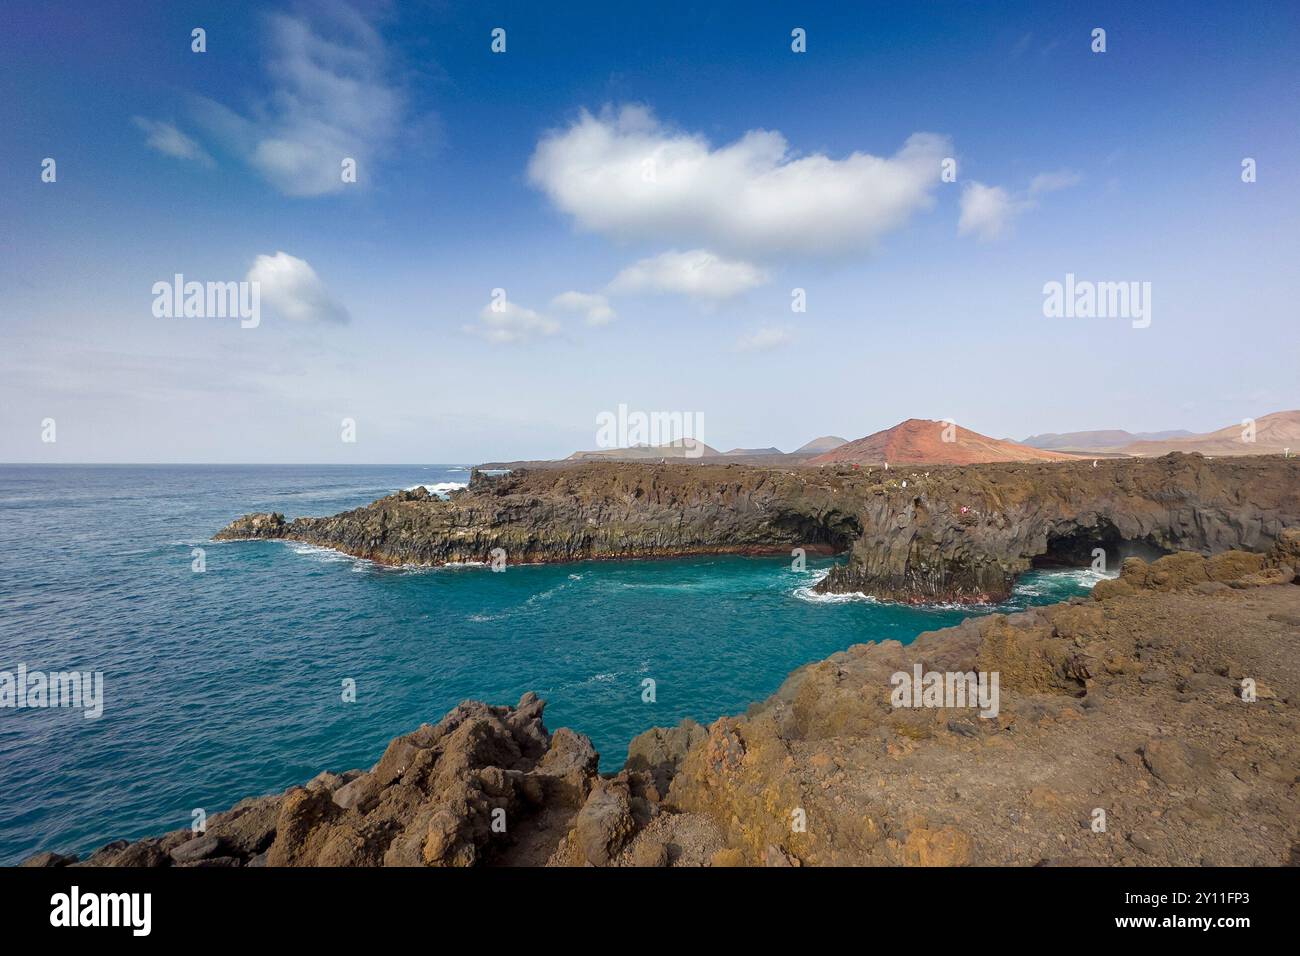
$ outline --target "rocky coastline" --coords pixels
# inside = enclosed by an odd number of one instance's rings
[[[216,534],[217,540],[290,539],[327,547],[385,564],[489,563],[495,550],[509,564],[719,554],[787,554],[796,548],[844,553],[847,559],[817,586],[824,593],[862,593],[884,600],[917,603],[986,603],[1006,599],[1018,575],[1039,564],[1089,565],[1099,547],[1113,567],[1129,555],[1152,557],[1177,551],[1266,550],[1284,527],[1300,524],[1300,460],[1274,456],[1210,459],[1197,455],[1173,454],[1157,459],[1006,463],[926,468],[764,468],[733,464],[592,462],[492,476],[474,471],[469,486],[444,500],[421,489],[400,492],[336,516],[287,520],[279,513],[246,514]]]
[[[1130,556],[1118,577],[1098,583],[1091,597],[1013,614],[975,617],[902,646],[894,641],[857,645],[793,672],[774,696],[742,716],[649,730],[634,740],[622,771],[602,777],[590,740],[571,730],[546,731],[541,700],[528,693],[512,708],[465,702],[437,722],[395,739],[371,769],[325,774],[281,794],[252,798],[210,818],[204,833],[181,830],[145,840],[112,842],[82,860],[47,852],[26,861],[31,866],[518,866],[939,865],[1281,865],[1300,862],[1300,586],[1300,527],[1281,531],[1267,552],[1174,553],[1150,563]],[[1001,686],[995,716],[964,707],[899,707],[891,696],[895,676],[917,668],[937,672],[997,672]]]

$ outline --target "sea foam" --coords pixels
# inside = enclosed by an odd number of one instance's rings
[[[428,483],[412,485],[404,489],[406,491],[413,491],[423,488],[431,494],[438,496],[444,499],[448,497],[451,492],[468,487],[468,482],[456,482],[448,481],[446,482]]]

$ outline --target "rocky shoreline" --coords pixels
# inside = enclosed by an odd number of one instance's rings
[[[569,729],[545,730],[542,701],[528,693],[512,708],[465,702],[436,723],[395,739],[369,771],[327,772],[282,794],[253,798],[210,818],[204,834],[183,830],[135,842],[115,841],[81,861],[45,852],[25,866],[717,865],[1281,865],[1300,861],[1300,586],[1300,528],[1280,531],[1268,552],[1177,553],[1152,562],[1127,558],[1119,578],[1098,583],[1091,597],[1014,614],[972,618],[903,646],[894,641],[858,645],[792,673],[777,693],[742,716],[649,730],[633,741],[621,772],[602,777],[589,739]],[[891,697],[896,674],[923,671],[999,673],[998,713],[986,718],[967,706],[899,707]]]
[[[1088,566],[1099,547],[1112,567],[1129,554],[1150,557],[1178,551],[1266,550],[1284,527],[1300,524],[1300,460],[1273,456],[1219,459],[1173,453],[1160,459],[1012,463],[929,468],[763,468],[732,464],[579,463],[563,468],[518,471],[492,478],[476,470],[468,487],[443,500],[422,489],[390,495],[362,508],[330,517],[286,519],[279,513],[246,514],[217,533],[217,540],[292,539],[387,564],[489,563],[498,548],[507,564],[719,554],[787,554],[796,547],[848,555],[817,587],[823,593],[863,593],[884,600],[917,603],[985,603],[1007,598],[1019,574],[1042,562]]]

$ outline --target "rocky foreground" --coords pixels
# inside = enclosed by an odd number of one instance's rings
[[[944,865],[1276,865],[1300,862],[1300,529],[1290,529],[1264,554],[1233,551],[1207,558],[1193,552],[1125,561],[1119,578],[1099,583],[1090,598],[1014,614],[972,618],[903,646],[894,641],[858,645],[794,672],[775,695],[743,716],[649,731],[633,741],[624,770],[602,778],[589,739],[568,729],[548,733],[542,722],[543,702],[529,693],[514,708],[463,703],[440,721],[394,740],[371,770],[323,774],[282,794],[249,799],[210,819],[206,831],[109,844],[79,863],[51,853],[32,858],[28,865],[183,866],[569,865],[628,866],[895,864]],[[919,665],[926,671],[999,673],[997,717],[960,707],[894,707],[891,676]]]
[[[1040,562],[1088,565],[1099,547],[1113,567],[1128,554],[1152,556],[1177,551],[1266,550],[1284,527],[1300,524],[1300,460],[1274,456],[1213,460],[1177,453],[1155,460],[1011,463],[931,468],[766,468],[718,464],[582,463],[563,468],[518,471],[491,479],[476,471],[469,487],[443,500],[421,489],[394,494],[339,516],[286,520],[280,513],[247,514],[217,533],[218,540],[292,538],[384,563],[433,565],[490,561],[497,548],[508,564],[726,553],[788,553],[795,547],[848,553],[848,560],[817,586],[824,592],[862,592],[882,599],[912,602],[990,602],[1007,598],[1018,575]]]

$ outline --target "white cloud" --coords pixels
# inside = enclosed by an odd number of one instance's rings
[[[170,157],[195,161],[210,168],[214,163],[210,155],[193,139],[181,131],[173,123],[152,120],[139,116],[133,116],[131,122],[146,133],[146,145]]]
[[[677,294],[711,300],[730,298],[743,293],[768,281],[767,273],[747,262],[724,259],[704,249],[696,249],[685,252],[669,251],[654,257],[643,259],[622,270],[608,286],[610,292],[616,294]]]
[[[575,291],[567,291],[552,299],[551,307],[558,310],[583,314],[587,325],[592,326],[606,325],[618,317],[605,295]]]
[[[247,282],[259,282],[261,303],[284,318],[294,321],[319,321],[345,323],[351,318],[348,310],[332,297],[315,271],[306,261],[278,250],[274,255],[258,255],[246,277]]]
[[[1020,215],[1038,207],[1038,202],[1036,197],[1070,187],[1081,181],[1081,174],[1065,169],[1037,174],[1024,193],[1013,193],[1000,186],[989,186],[976,181],[966,182],[960,198],[959,235],[973,235],[982,241],[1001,238],[1009,234],[1014,220]]]
[[[198,103],[199,120],[281,192],[294,196],[315,196],[344,189],[341,163],[346,157],[357,161],[357,180],[362,183],[399,131],[404,111],[403,95],[388,79],[388,57],[381,38],[359,13],[341,3],[328,3],[314,10],[311,20],[276,14],[268,17],[270,50],[264,66],[273,87],[268,97],[253,104],[247,116],[205,98]]]
[[[1067,169],[1052,172],[1042,173],[1034,177],[1029,186],[1029,194],[1036,195],[1051,192],[1070,187],[1079,183],[1082,178],[1081,174]]]
[[[478,325],[464,325],[463,332],[480,336],[494,344],[517,344],[539,337],[551,336],[559,333],[560,327],[558,322],[533,310],[503,299],[499,303],[486,305],[478,315]]]
[[[787,330],[776,327],[764,327],[750,334],[741,337],[737,344],[737,348],[742,351],[766,351],[778,348],[786,345],[793,341],[793,337]]]
[[[965,184],[960,199],[959,235],[973,234],[983,241],[999,238],[1007,234],[1012,219],[1025,208],[1025,202],[1014,199],[1003,187],[989,186],[971,180]]]
[[[837,160],[820,153],[797,157],[779,131],[751,130],[733,143],[714,148],[702,135],[670,130],[642,106],[626,106],[595,116],[585,111],[567,128],[551,132],[540,141],[529,163],[529,178],[562,211],[572,216],[580,227],[616,238],[706,245],[727,254],[752,255],[780,254],[835,255],[872,248],[883,235],[902,226],[915,212],[932,204],[931,191],[939,182],[940,160],[951,152],[947,139],[934,134],[914,133],[897,153],[888,158],[857,152]]]

